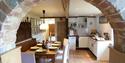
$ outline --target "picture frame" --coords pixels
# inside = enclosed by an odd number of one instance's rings
[[[18,3],[17,2],[19,1],[15,0],[4,0],[4,2],[10,9],[14,9],[17,5]]]

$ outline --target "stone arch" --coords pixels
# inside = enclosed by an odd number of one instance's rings
[[[9,11],[7,12],[6,17],[2,22],[2,24],[0,20],[0,26],[1,27],[0,30],[0,53],[6,52],[7,51],[11,49],[16,47],[16,43],[15,45],[16,39],[16,35],[18,28],[20,25],[21,21],[23,18],[24,17],[25,17],[28,12],[29,12],[33,5],[34,7],[39,0],[25,0],[19,4],[15,5],[17,6],[15,7]],[[0,6],[1,4],[0,9],[1,11],[1,5],[2,7],[1,2],[3,2],[3,0],[2,0],[0,0]],[[5,9],[2,9],[2,11],[5,11]]]
[[[100,9],[100,12],[101,10],[103,14],[107,19],[111,25],[114,30],[114,43],[115,41],[114,45],[115,49],[116,49],[122,52],[122,48],[123,50],[122,46],[124,46],[125,44],[124,42],[125,38],[124,39],[125,35],[124,32],[125,34],[125,23],[122,18],[122,17],[119,12],[120,11],[117,11],[115,7],[107,0],[85,0],[95,6],[99,9]]]
[[[121,51],[122,50],[121,43],[123,43],[125,39],[124,36],[125,38],[125,28],[124,30],[125,23],[124,23],[122,18],[118,11],[117,11],[113,5],[106,0],[85,0],[88,2],[100,9],[104,15],[105,17],[106,15],[106,17],[110,23],[114,30],[115,38],[115,48]],[[0,31],[0,34],[2,34],[2,36],[0,36],[0,43],[1,41],[0,45],[2,45],[2,43],[5,43],[6,45],[2,47],[7,47],[8,45],[6,44],[10,44],[7,42],[14,42],[16,38],[15,35],[16,37],[16,32],[19,26],[20,21],[21,23],[22,17],[23,17],[25,16],[33,5],[32,6],[32,2],[28,3],[27,1],[29,0],[26,0],[26,2],[23,2],[22,5],[20,5],[11,12],[9,17],[7,17],[7,21],[6,19],[2,25],[2,31]],[[7,35],[12,35],[13,33],[13,37],[9,38],[8,38],[9,36]],[[12,26],[13,24],[18,27],[15,28]],[[8,23],[12,23],[11,24],[7,26]],[[12,21],[11,19],[15,20],[17,21]],[[12,27],[13,30],[9,29]],[[30,1],[35,1],[33,0],[32,0]],[[11,31],[13,32],[10,32]]]

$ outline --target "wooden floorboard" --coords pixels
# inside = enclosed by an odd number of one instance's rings
[[[93,55],[89,50],[78,50],[74,51],[70,51],[69,63],[109,63],[105,61],[96,61],[96,59]]]

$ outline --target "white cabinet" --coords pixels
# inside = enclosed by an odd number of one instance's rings
[[[0,63],[22,63],[21,58],[21,47],[17,47],[17,48],[12,49],[6,52],[7,53],[0,54]]]
[[[100,40],[97,41],[91,38],[89,38],[89,48],[92,52],[97,58],[97,60],[109,60],[109,50],[108,46],[113,43],[112,42],[111,40],[102,40],[98,41]]]
[[[106,40],[104,41],[97,41],[97,55],[96,55],[98,60],[109,60],[109,50],[108,46],[112,44],[112,41],[110,40]]]
[[[88,37],[79,37],[79,48],[87,48],[88,46]]]
[[[76,50],[76,37],[75,36],[73,37],[69,37],[69,46],[70,50]]]
[[[89,48],[96,57],[97,54],[97,44],[96,40],[94,40],[90,38],[89,37],[88,45],[89,43]]]
[[[97,43],[96,41],[93,45],[93,52],[95,56],[99,55],[97,53]]]

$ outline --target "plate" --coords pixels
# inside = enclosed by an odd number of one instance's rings
[[[60,46],[60,44],[50,44],[53,46]]]
[[[32,47],[29,49],[38,49],[40,47],[34,46],[36,47]]]
[[[31,50],[35,50],[40,48],[39,47],[35,47],[37,46],[33,47],[30,47]]]
[[[39,49],[35,51],[41,53],[46,53],[48,51],[45,49]]]
[[[49,47],[49,49],[58,49],[58,47]]]
[[[37,44],[38,47],[42,47],[42,44]]]

